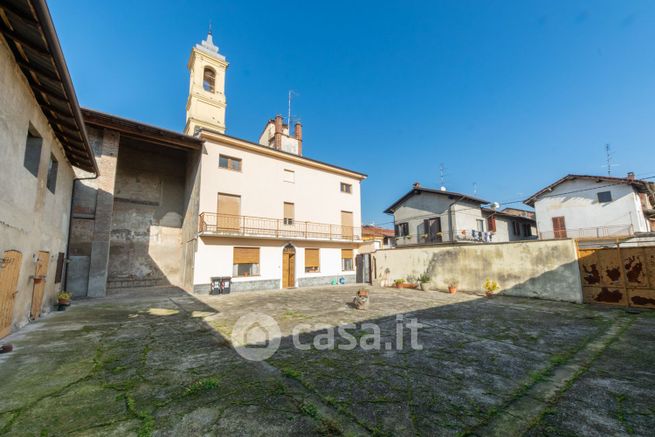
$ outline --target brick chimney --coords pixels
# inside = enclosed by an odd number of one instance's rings
[[[628,172],[627,177],[628,180],[630,181],[634,181],[635,179],[635,173],[633,172]]]
[[[274,124],[275,128],[274,141],[274,148],[280,150],[282,145],[283,123],[283,119],[281,115],[276,115],[275,117]]]
[[[415,182],[412,186],[413,189],[417,190],[421,188],[421,186],[419,182]]]
[[[294,131],[295,137],[298,142],[298,155],[302,157],[302,125],[300,122],[296,122],[295,125]]]

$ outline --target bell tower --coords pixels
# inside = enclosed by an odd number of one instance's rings
[[[186,119],[185,134],[194,136],[200,128],[205,128],[223,133],[225,132],[225,113],[226,109],[225,86],[225,76],[228,63],[224,56],[219,53],[219,48],[213,43],[211,27],[206,39],[193,47],[188,65],[190,76],[190,86],[186,109]]]

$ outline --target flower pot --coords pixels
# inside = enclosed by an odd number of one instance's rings
[[[61,305],[70,305],[70,300],[62,299],[58,299],[58,304]]]
[[[448,287],[448,292],[451,294],[455,294],[457,291],[457,287],[451,286]]]
[[[400,284],[399,288],[411,289],[415,289],[418,287],[417,284],[405,283],[401,283],[403,284]]]
[[[494,292],[488,291],[485,292],[486,297],[490,298],[494,296]]]
[[[357,295],[360,297],[368,297],[369,293],[368,290],[366,290],[362,289],[357,292]]]

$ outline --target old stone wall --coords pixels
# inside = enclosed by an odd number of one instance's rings
[[[107,282],[108,288],[131,286],[146,286],[170,284],[180,285],[182,281],[182,227],[185,210],[186,152],[125,139],[121,143],[116,175]]]
[[[486,278],[498,281],[502,294],[575,302],[582,302],[582,292],[575,244],[573,240],[551,240],[549,241],[531,241],[489,244],[460,244],[410,248],[401,248],[377,251],[373,256],[374,278],[381,285],[391,285],[395,279],[406,278],[410,275],[416,277],[424,273],[429,274],[431,281],[426,285],[430,289],[446,290],[450,282],[458,282],[458,289],[464,291],[481,292]]]

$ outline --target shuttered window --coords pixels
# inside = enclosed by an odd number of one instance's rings
[[[255,276],[259,276],[260,258],[260,248],[246,247],[234,247],[233,252],[233,276],[242,277]]]
[[[353,250],[351,249],[342,249],[342,271],[352,271],[354,270],[353,265]]]
[[[320,249],[305,249],[305,272],[311,273],[320,272]]]
[[[487,226],[490,232],[496,232],[496,219],[495,215],[492,215],[487,218]]]
[[[284,224],[287,225],[293,225],[295,214],[295,207],[294,203],[286,202],[284,202]]]
[[[349,239],[353,237],[353,213],[346,211],[341,211],[341,216],[342,234],[343,238]]]

